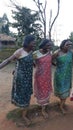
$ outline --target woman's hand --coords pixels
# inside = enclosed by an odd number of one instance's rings
[[[12,72],[12,75],[14,75],[15,71],[14,69]]]

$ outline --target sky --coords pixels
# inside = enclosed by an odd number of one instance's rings
[[[60,0],[60,10],[59,15],[53,27],[52,34],[52,38],[55,39],[55,43],[58,44],[60,44],[61,41],[69,37],[70,33],[73,32],[73,20],[72,16],[73,8],[73,0]],[[10,0],[0,0],[0,17],[2,17],[4,13],[6,13],[8,18],[10,22],[14,20],[12,18],[11,15],[12,15],[11,10],[12,10],[11,6],[12,6],[10,2]],[[47,7],[46,11],[47,21],[47,32],[49,27],[48,25],[49,25],[50,10],[52,9],[52,20],[56,14],[57,8],[57,0],[47,0]],[[37,9],[34,2],[32,1],[34,0],[16,0],[19,5],[30,8],[34,10],[36,9],[37,11]],[[46,0],[40,0],[44,5],[44,1]]]

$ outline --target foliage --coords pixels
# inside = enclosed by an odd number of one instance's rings
[[[8,15],[4,13],[2,17],[0,17],[0,34],[6,34],[13,37],[15,36],[13,32],[10,31],[11,23],[10,24],[8,17],[6,16]]]
[[[22,45],[21,44],[24,36],[28,34],[32,34],[39,38],[42,36],[42,31],[41,27],[43,27],[38,23],[40,22],[37,23],[38,20],[39,22],[38,16],[38,12],[34,12],[28,8],[24,7],[15,6],[16,10],[17,11],[12,11],[12,16],[15,21],[16,22],[12,23],[12,27],[15,28],[17,28],[18,33],[17,36],[17,40],[18,44]]]
[[[69,37],[72,42],[72,49],[73,47],[73,32],[71,32]]]
[[[18,34],[16,36],[17,41],[17,45],[20,45],[21,47],[22,41],[24,36],[28,34],[33,34],[35,35],[37,40],[38,40],[37,43],[38,45],[42,37],[45,38],[46,38],[46,28],[47,26],[46,23],[47,25],[46,20],[46,11],[47,1],[45,0],[45,3],[44,4],[39,1],[41,0],[33,0],[35,3],[38,9],[38,11],[35,10],[33,11],[30,9],[22,6],[22,7],[19,5],[18,4],[16,1],[12,0],[10,0],[10,1],[12,5],[14,9],[15,7],[15,10],[12,10],[12,16],[15,21],[16,22],[12,23],[12,27],[16,28],[18,32]],[[49,30],[50,37],[49,37],[51,40],[51,33],[52,27],[54,24],[54,23],[58,16],[59,12],[59,8],[60,0],[57,0],[58,4],[58,9],[57,14],[52,22],[50,20],[51,25],[50,23],[50,32]]]
[[[4,33],[8,35],[9,35],[10,32],[9,27],[9,21],[6,14],[4,14],[3,17],[0,18],[0,33]]]
[[[71,32],[69,37],[72,42],[73,42],[73,32]]]

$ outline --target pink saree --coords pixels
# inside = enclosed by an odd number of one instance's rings
[[[44,56],[37,59],[36,63],[37,65],[36,66],[36,70],[34,78],[34,93],[37,100],[37,103],[41,105],[45,105],[49,103],[49,98],[52,90],[52,86],[51,71],[51,54],[46,54],[48,55],[44,55]]]

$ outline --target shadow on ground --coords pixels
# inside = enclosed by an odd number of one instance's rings
[[[52,103],[46,106],[46,112],[48,113],[49,117],[46,119],[45,120],[42,116],[41,110],[41,106],[36,105],[32,105],[29,107],[27,116],[31,121],[32,122],[30,126],[32,127],[42,123],[45,121],[51,120],[55,118],[56,120],[56,116],[58,118],[60,116],[67,116],[69,114],[73,114],[72,109],[73,111],[73,106],[65,105],[65,110],[68,112],[64,115],[62,114],[59,108],[59,102],[55,103]],[[19,127],[23,126],[24,128],[26,125],[26,124],[22,117],[22,110],[18,108],[15,109],[7,113],[7,119],[10,120],[11,120],[15,123],[17,123],[15,124]]]

